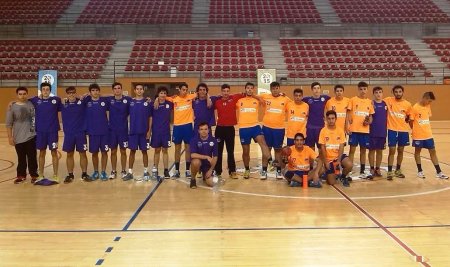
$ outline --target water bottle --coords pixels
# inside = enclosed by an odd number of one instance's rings
[[[153,165],[152,170],[152,175],[153,179],[158,180],[158,171],[155,165],[154,167]]]

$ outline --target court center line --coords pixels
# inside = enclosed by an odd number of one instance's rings
[[[163,177],[161,180],[157,182],[157,183],[143,201],[133,214],[131,218],[129,219],[125,225],[122,230],[125,231],[127,231],[131,225],[135,220],[138,216],[142,210],[152,197],[157,190],[163,181],[164,179]],[[169,171],[170,172],[175,166],[175,162],[170,166]],[[180,154],[181,157],[184,153],[184,148]]]
[[[426,267],[431,267],[428,263],[423,261],[423,257],[422,255],[418,255],[415,251],[394,234],[386,227],[368,212],[354,201],[344,192],[340,189],[334,185],[332,185],[334,189],[338,192],[346,199],[357,209],[371,221],[375,224],[382,230],[394,241],[401,247],[405,250],[412,256],[416,259],[415,260],[421,264]]]

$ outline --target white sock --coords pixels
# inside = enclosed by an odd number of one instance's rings
[[[134,172],[132,171],[134,170],[130,169],[127,171],[131,174]]]
[[[148,168],[146,167],[144,167],[144,173],[148,172]]]

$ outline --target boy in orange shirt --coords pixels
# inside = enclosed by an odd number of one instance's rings
[[[303,90],[299,88],[295,88],[293,93],[294,95],[294,101],[287,103],[286,110],[288,118],[287,126],[286,128],[287,146],[291,146],[294,145],[294,138],[297,133],[302,133],[305,137],[306,133],[306,126],[309,114],[309,105],[302,100],[303,96]]]
[[[335,97],[331,98],[326,102],[325,109],[325,113],[330,110],[334,110],[337,114],[337,117],[336,126],[342,128],[345,132],[345,123],[346,119],[347,109],[350,99],[346,97],[343,96],[344,92],[344,86],[342,85],[335,85],[334,89]]]
[[[358,91],[359,95],[350,99],[347,115],[346,125],[345,129],[349,135],[349,140],[348,142],[350,146],[349,156],[351,161],[353,162],[355,152],[358,145],[360,146],[360,177],[364,179],[367,177],[365,173],[366,153],[366,149],[369,148],[369,126],[372,122],[372,114],[374,114],[374,110],[372,102],[367,96],[368,86],[367,82],[358,82]]]
[[[432,162],[436,170],[436,178],[443,179],[448,179],[448,176],[443,173],[439,165],[438,157],[437,156],[431,129],[430,121],[431,113],[431,104],[435,97],[433,92],[426,92],[423,96],[421,101],[415,104],[412,108],[412,110],[409,123],[412,129],[413,145],[415,148],[415,153],[414,155],[418,171],[418,178],[425,178],[425,174],[423,172],[421,164],[421,159],[420,155],[422,148],[428,149],[430,156]]]

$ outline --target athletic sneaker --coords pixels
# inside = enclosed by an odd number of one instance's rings
[[[72,174],[70,174],[66,176],[64,180],[64,182],[65,184],[70,183],[74,180],[74,175]]]
[[[90,182],[93,181],[91,177],[86,173],[84,173],[83,175],[82,173],[81,179],[86,182]]]
[[[394,176],[394,173],[392,171],[388,171],[387,174],[387,180],[392,181]]]
[[[377,169],[377,171],[376,169],[374,175],[377,177],[382,177],[382,175],[381,170]]]
[[[395,169],[394,175],[395,173],[395,177],[400,178],[405,178],[405,176],[402,172],[401,169],[397,169],[396,171]]]
[[[22,183],[26,181],[26,177],[20,176],[19,176],[14,180],[14,184],[17,184]]]
[[[188,169],[185,173],[185,177],[187,178],[191,178],[191,171],[189,170]]]
[[[238,176],[236,172],[231,172],[229,176],[230,178],[234,179],[238,179]]]
[[[276,179],[279,179],[280,180],[284,178],[282,174],[281,170],[277,170],[276,173]]]
[[[436,173],[436,178],[443,179],[448,179],[449,177],[442,172],[441,172],[437,174]]]
[[[114,169],[112,172],[111,170],[111,173],[109,177],[109,179],[115,179],[117,177],[117,173]]]
[[[366,174],[366,179],[371,180],[373,180],[374,176],[374,174],[370,173],[368,174]]]
[[[250,170],[245,170],[243,176],[244,179],[249,179],[250,177]]]
[[[202,172],[198,172],[196,175],[196,178],[201,179],[199,178],[203,178]]]
[[[197,187],[196,183],[196,179],[190,179],[190,188],[192,189],[196,189]]]
[[[301,183],[296,181],[292,180],[289,185],[291,187],[300,187],[303,185]]]
[[[31,183],[33,183],[33,184],[38,180],[38,176],[33,176],[35,177],[31,177]]]
[[[321,185],[320,181],[315,182],[312,180],[310,180],[308,184],[309,187],[316,188],[322,188],[322,185]]]
[[[144,172],[143,175],[143,180],[145,181],[149,181],[150,180],[150,176],[149,172]],[[156,176],[155,178],[157,178]]]
[[[420,178],[425,179],[426,178],[425,174],[421,171],[417,173],[418,178]]]
[[[164,170],[164,177],[165,179],[169,179],[170,178],[170,174],[168,170]]]
[[[134,178],[132,173],[128,173],[125,175],[126,176],[122,178],[124,182],[125,181],[132,180]]]
[[[127,173],[124,169],[123,171],[122,169],[121,174],[122,180],[127,174]]]
[[[175,170],[174,175],[172,177],[173,179],[177,179],[180,178],[180,171],[179,170]]]
[[[101,174],[100,179],[103,181],[108,181],[108,177],[106,172],[104,171],[102,171]]]
[[[99,178],[99,172],[98,171],[94,171],[94,172],[91,176],[91,180],[95,181],[96,180]]]
[[[345,177],[341,179],[343,187],[344,186],[345,187],[349,187],[350,185],[350,184],[347,177]]]
[[[268,177],[267,172],[267,171],[262,170],[260,173],[260,179],[263,180],[267,180]]]
[[[53,175],[52,180],[56,182],[57,183],[59,183],[59,177],[57,175]]]
[[[359,178],[362,179],[367,179],[368,178],[367,174],[363,173],[360,173]]]

